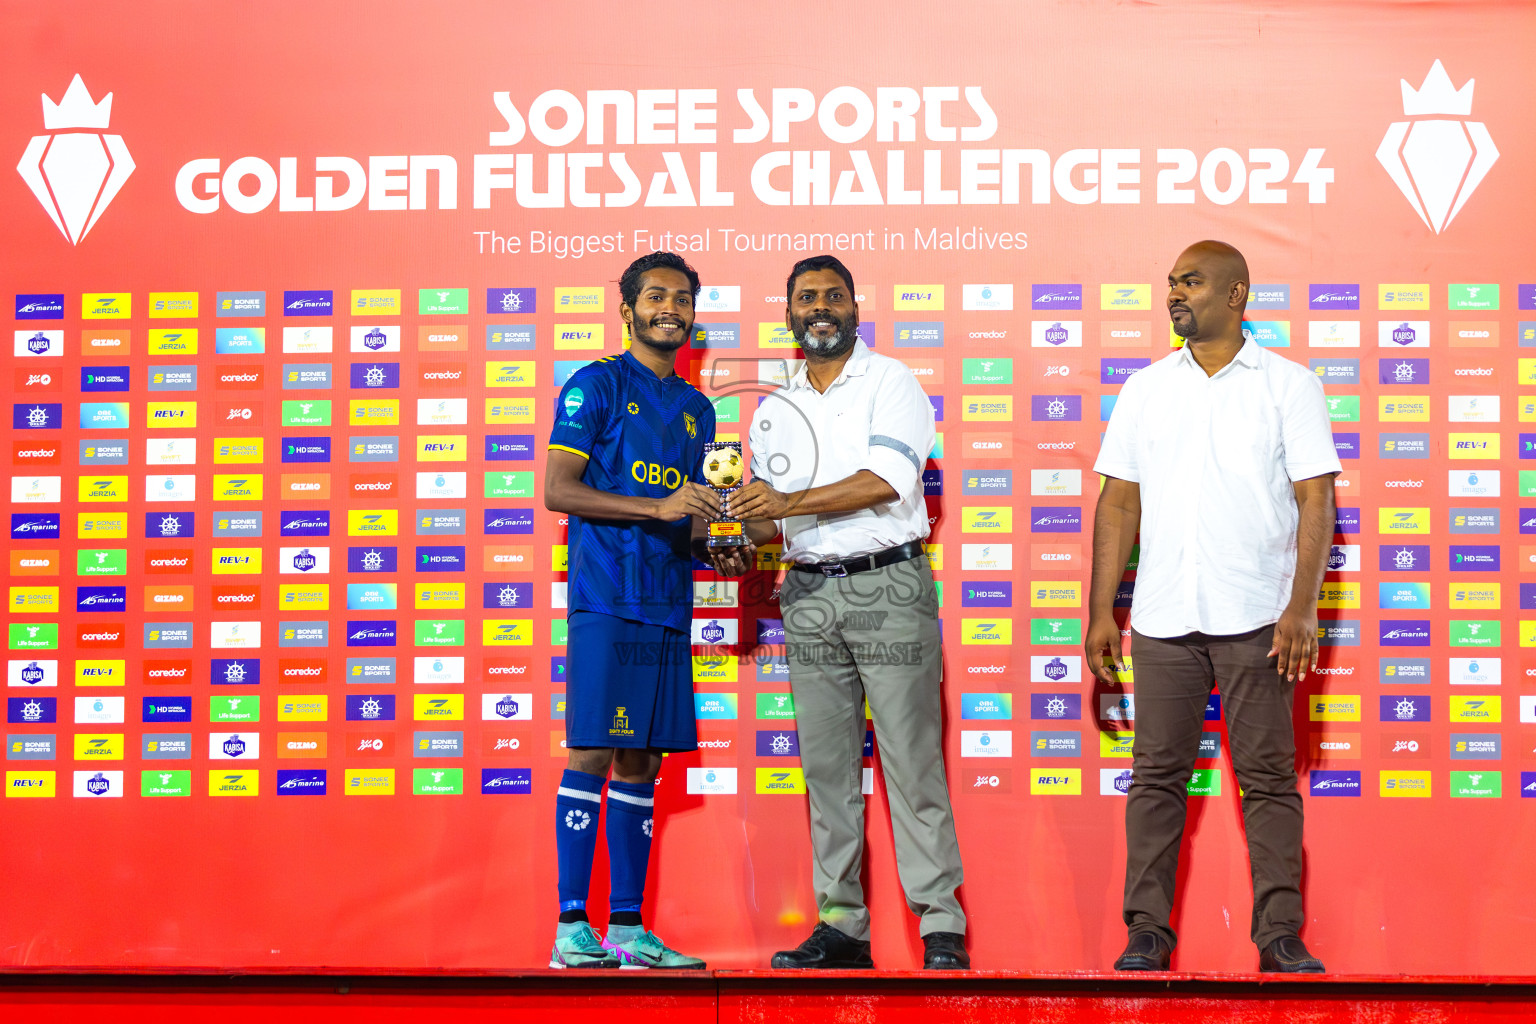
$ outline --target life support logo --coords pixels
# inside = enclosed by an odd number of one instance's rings
[[[100,133],[109,126],[113,93],[109,93],[98,103],[94,102],[80,75],[76,74],[59,103],[42,94],[44,128],[51,133],[32,137],[16,169],[52,220],[73,246],[79,243],[101,216],[136,167],[120,135]]]
[[[1483,122],[1455,120],[1431,115],[1470,116],[1476,79],[1468,79],[1458,91],[1440,61],[1436,59],[1417,91],[1405,80],[1400,80],[1404,115],[1416,120],[1391,123],[1375,156],[1427,227],[1439,235],[1461,210],[1500,155]]]

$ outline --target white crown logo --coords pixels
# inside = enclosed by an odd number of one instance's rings
[[[97,134],[109,124],[113,95],[109,92],[99,103],[93,102],[81,76],[76,74],[59,103],[42,94],[44,126],[49,132],[60,131],[64,134],[33,136],[16,169],[60,231],[75,245],[92,228],[134,170],[134,162],[120,135]]]
[[[1438,58],[1416,91],[1406,80],[1400,80],[1404,116],[1434,118],[1392,123],[1377,150],[1377,159],[1427,226],[1437,234],[1443,231],[1460,211],[1500,155],[1484,123],[1442,118],[1470,116],[1476,79],[1470,79],[1457,91]]]
[[[50,131],[77,128],[106,129],[109,125],[113,94],[108,93],[99,104],[92,102],[89,92],[78,73],[66,91],[61,102],[55,103],[44,93],[42,97],[45,129]]]
[[[1470,116],[1476,79],[1469,79],[1459,91],[1455,89],[1441,62],[1437,58],[1417,91],[1405,80],[1400,80],[1404,114],[1409,117],[1440,114],[1464,117]]]

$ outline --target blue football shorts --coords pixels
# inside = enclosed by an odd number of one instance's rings
[[[697,749],[697,732],[691,673],[691,641],[685,632],[590,611],[573,610],[568,613],[567,646],[566,743],[568,747],[649,748],[664,751],[691,751]]]

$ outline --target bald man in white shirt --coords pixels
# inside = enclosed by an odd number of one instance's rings
[[[1232,763],[1239,783],[1254,889],[1251,930],[1263,972],[1322,973],[1325,967],[1300,941],[1303,812],[1294,764],[1292,705],[1295,686],[1317,662],[1317,604],[1334,530],[1334,476],[1340,472],[1321,383],[1307,368],[1261,348],[1241,331],[1250,278],[1243,255],[1226,243],[1205,241],[1185,249],[1169,275],[1168,310],[1184,346],[1128,379],[1114,408],[1095,468],[1105,479],[1096,509],[1089,627],[1084,641],[1088,663],[1108,684],[1116,681],[1103,656],[1121,670],[1121,632],[1113,617],[1113,601],[1139,529],[1141,550],[1130,616],[1135,673],[1133,776],[1126,809],[1128,859],[1123,911],[1130,938],[1116,970],[1167,970],[1176,936],[1169,924],[1190,779],[1213,683],[1223,695]]]

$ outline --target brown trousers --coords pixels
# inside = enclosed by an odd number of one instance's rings
[[[1196,633],[1165,639],[1147,637],[1133,630],[1134,716],[1133,780],[1127,798],[1126,819],[1128,855],[1123,914],[1129,933],[1155,932],[1173,946],[1177,936],[1169,926],[1180,849],[1186,818],[1187,785],[1197,756],[1207,703],[1214,682],[1220,681],[1232,764],[1241,790],[1254,898],[1251,937],[1261,949],[1278,937],[1298,934],[1304,920],[1301,893],[1303,810],[1297,787],[1292,712],[1294,686],[1276,673],[1275,659],[1266,657],[1272,643],[1273,625],[1247,633],[1222,637]]]

